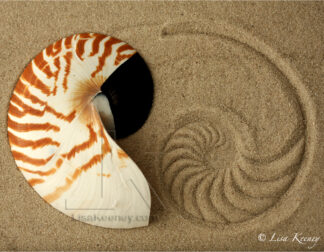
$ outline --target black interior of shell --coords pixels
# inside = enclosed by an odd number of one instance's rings
[[[137,53],[136,53],[113,72],[101,87],[101,92],[107,97],[114,118],[115,130],[115,138],[123,138],[132,134],[142,127],[149,115],[152,105],[154,88],[151,74],[143,58]]]

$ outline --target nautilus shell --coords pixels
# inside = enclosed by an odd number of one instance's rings
[[[153,84],[149,71],[144,61],[132,47],[116,38],[94,33],[84,33],[75,35],[59,40],[45,49],[30,62],[19,79],[11,97],[8,114],[8,136],[13,156],[19,169],[29,183],[44,200],[63,213],[76,219],[93,225],[112,228],[130,228],[148,225],[151,201],[149,186],[141,171],[128,155],[116,143],[113,138],[120,138],[128,135],[140,128],[146,119],[152,104]]]

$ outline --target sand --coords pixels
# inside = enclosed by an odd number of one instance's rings
[[[0,250],[309,250],[324,250],[324,195],[323,186],[324,144],[323,84],[324,70],[324,4],[320,2],[161,2],[4,2],[0,3],[1,35],[1,111],[0,216]],[[35,55],[48,45],[63,37],[79,32],[97,32],[114,36],[127,42],[139,52],[150,67],[155,85],[155,98],[150,116],[142,128],[132,136],[118,142],[140,167],[151,186],[152,200],[151,221],[148,227],[130,230],[113,230],[96,227],[76,221],[59,212],[43,201],[29,185],[16,167],[7,138],[7,108],[12,91],[24,68]]]

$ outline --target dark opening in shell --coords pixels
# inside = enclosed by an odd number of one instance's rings
[[[108,99],[114,119],[115,129],[115,136],[117,139],[126,137],[132,134],[142,127],[148,117],[150,111],[152,106],[154,89],[152,77],[146,64],[142,57],[137,53],[136,53],[111,74],[101,87],[101,90]]]

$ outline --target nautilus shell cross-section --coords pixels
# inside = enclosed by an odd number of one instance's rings
[[[77,220],[98,226],[110,228],[134,228],[148,225],[150,212],[151,200],[149,185],[141,171],[130,157],[116,144],[115,139],[126,137],[139,129],[145,122],[151,109],[153,98],[153,82],[149,69],[139,54],[129,45],[113,37],[92,33],[83,33],[64,38],[49,46],[35,57],[27,66],[18,80],[10,101],[8,113],[8,136],[13,156],[19,169],[29,183],[44,200],[58,210]]]

